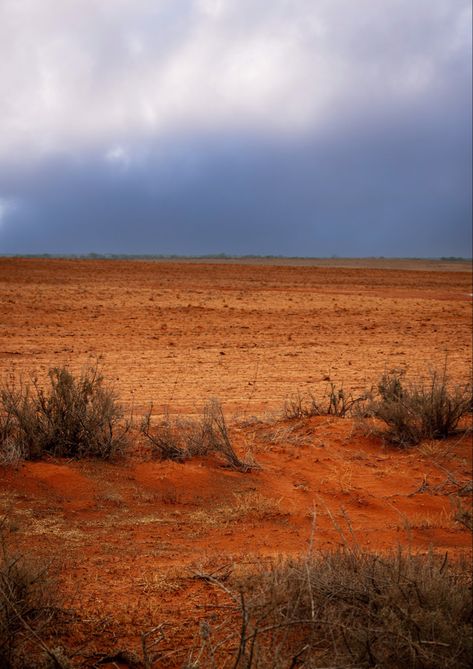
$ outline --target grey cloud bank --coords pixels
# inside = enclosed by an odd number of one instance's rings
[[[471,255],[471,3],[456,1],[350,0],[273,2],[208,0],[162,2],[26,0],[0,3],[0,40],[3,64],[0,74],[0,253],[207,253],[358,256],[367,255],[410,256]]]

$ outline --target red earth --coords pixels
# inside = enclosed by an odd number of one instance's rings
[[[139,417],[151,401],[156,415],[167,405],[172,413],[194,415],[210,396],[222,401],[236,451],[257,461],[258,468],[246,473],[230,470],[218,457],[196,458],[184,464],[154,461],[139,443],[130,455],[117,462],[49,460],[0,467],[0,500],[16,545],[35,557],[54,560],[63,607],[75,613],[61,632],[61,643],[77,650],[75,666],[93,667],[102,653],[119,660],[118,650],[140,650],[140,635],[160,625],[162,658],[157,666],[175,667],[199,640],[199,621],[208,620],[219,597],[206,582],[193,577],[200,570],[211,572],[226,565],[248,571],[263,560],[306,553],[313,530],[316,550],[332,550],[347,540],[379,553],[409,545],[414,551],[447,553],[453,560],[472,553],[471,534],[455,517],[461,488],[472,479],[471,432],[404,450],[386,446],[379,437],[367,436],[352,419],[325,416],[288,421],[281,413],[285,399],[298,392],[322,393],[330,380],[356,394],[375,383],[384,369],[402,369],[414,380],[447,362],[452,382],[468,382],[471,370],[471,270],[465,264],[373,262],[268,264],[12,259],[0,259],[0,367],[4,375],[38,373],[41,380],[50,367],[68,364],[74,371],[101,355],[103,370],[124,403]],[[178,647],[181,654],[167,654]]]

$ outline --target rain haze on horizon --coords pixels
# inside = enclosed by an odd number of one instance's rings
[[[472,178],[471,1],[463,0],[274,0],[44,0],[0,1],[0,41],[2,52],[0,75],[0,254],[87,253],[204,255],[217,253],[304,256],[471,256]]]

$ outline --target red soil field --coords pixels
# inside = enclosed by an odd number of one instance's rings
[[[199,621],[208,620],[217,597],[209,585],[192,577],[200,567],[210,571],[233,561],[242,570],[272,557],[303,554],[307,549],[315,511],[315,549],[332,550],[344,541],[336,526],[349,518],[357,542],[370,550],[383,552],[408,543],[413,550],[447,552],[452,559],[471,554],[471,535],[455,518],[455,492],[472,478],[471,433],[402,450],[384,445],[379,437],[365,436],[351,419],[325,416],[292,421],[282,418],[283,401],[298,391],[322,392],[330,380],[357,394],[376,382],[384,369],[404,369],[411,380],[427,375],[429,367],[442,367],[446,358],[453,383],[468,382],[471,372],[471,270],[466,264],[392,261],[313,263],[156,262],[31,259],[0,259],[0,369],[4,375],[38,373],[41,379],[50,367],[66,364],[76,372],[91,359],[102,355],[102,368],[126,406],[140,416],[151,401],[156,415],[167,405],[175,414],[195,414],[210,396],[221,400],[237,452],[251,454],[261,468],[245,474],[227,469],[216,457],[195,459],[184,464],[152,461],[141,448],[120,462],[48,460],[0,468],[0,507],[10,520],[18,547],[58,561],[60,592],[66,606],[77,611],[63,636],[74,648],[84,644],[75,661],[78,666],[94,666],[99,654],[139,648],[140,634],[162,623],[165,637],[161,644],[163,654],[178,646],[184,654],[198,639]],[[180,666],[172,655],[157,666]]]
[[[104,355],[104,368],[126,402],[133,398],[139,410],[152,400],[157,408],[169,403],[176,411],[193,412],[209,396],[219,397],[229,412],[245,411],[250,414],[279,408],[288,395],[304,388],[324,388],[326,375],[348,388],[361,390],[378,379],[385,367],[407,368],[414,374],[426,374],[428,365],[441,365],[448,351],[449,367],[454,378],[468,379],[471,362],[471,271],[430,271],[424,261],[422,272],[363,268],[153,262],[2,259],[0,263],[1,335],[0,366],[5,371],[12,365],[23,371],[45,371],[52,365],[67,363],[77,370],[92,356]]]

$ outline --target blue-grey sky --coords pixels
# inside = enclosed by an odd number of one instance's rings
[[[319,256],[470,256],[472,203],[471,56],[471,1],[463,0],[0,0],[0,253],[51,253],[262,254]]]

